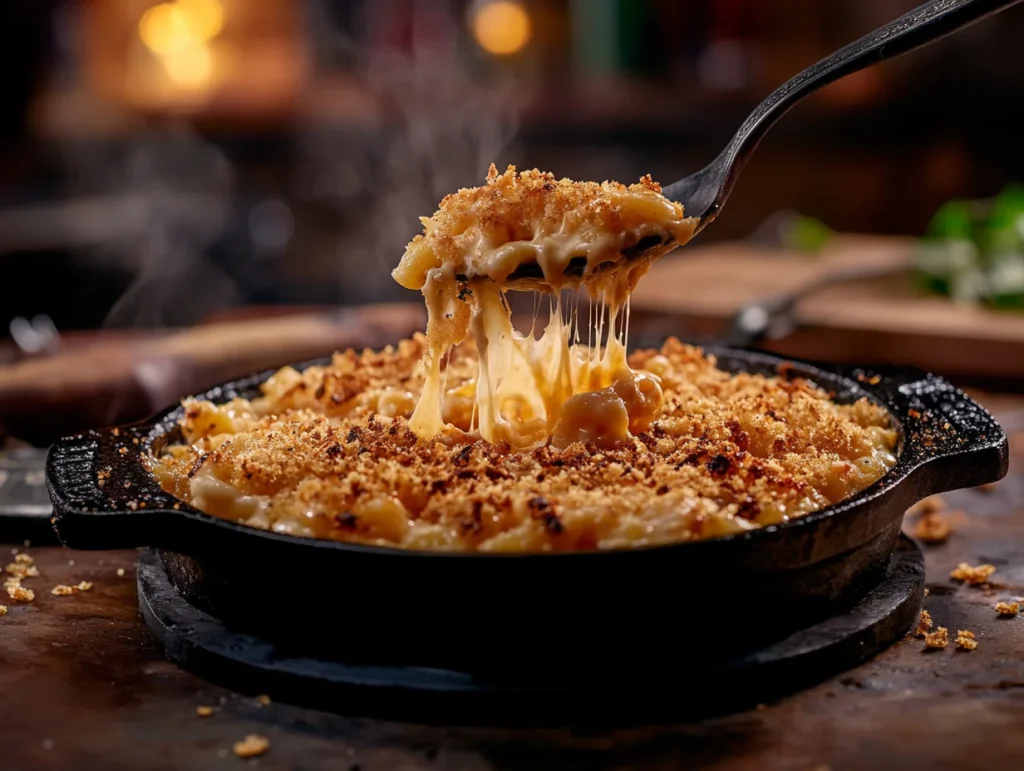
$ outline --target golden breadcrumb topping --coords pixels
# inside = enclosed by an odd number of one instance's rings
[[[933,627],[933,621],[928,610],[922,610],[920,613],[919,622],[913,634],[917,637],[922,638],[926,636]]]
[[[944,501],[939,495],[933,495],[923,499],[912,506],[908,513],[912,515],[936,513],[941,511],[946,508]]]
[[[655,420],[609,448],[576,441],[561,449],[548,444],[526,452],[481,440],[468,433],[476,362],[473,346],[457,348],[446,367],[445,417],[465,430],[424,440],[409,429],[408,420],[423,382],[422,335],[379,352],[339,352],[328,366],[280,370],[264,384],[260,397],[223,404],[185,400],[181,443],[167,447],[148,463],[165,490],[208,513],[280,533],[413,549],[510,552],[606,549],[716,537],[790,520],[844,499],[878,480],[894,462],[895,434],[883,409],[866,400],[840,406],[814,384],[789,376],[733,375],[718,368],[714,357],[672,338],[659,350],[638,350],[629,359],[631,368],[659,379],[664,398]]]
[[[968,563],[964,562],[960,562],[956,568],[950,572],[950,578],[957,581],[973,586],[980,586],[986,584],[991,576],[995,573],[996,569],[993,565],[987,564],[976,566],[972,566]]]
[[[484,186],[460,189],[442,199],[432,218],[420,218],[425,230],[411,241],[394,277],[404,288],[423,289],[429,270],[448,265],[456,276],[484,276],[501,283],[526,260],[537,260],[539,250],[559,248],[558,262],[561,269],[576,255],[588,257],[588,263],[614,258],[649,235],[670,236],[680,244],[690,238],[697,222],[684,216],[683,206],[662,196],[662,187],[647,174],[636,183],[574,181],[535,169],[519,171],[510,164],[501,175],[492,163]],[[556,283],[559,276],[546,270],[545,276]]]
[[[947,647],[949,641],[948,630],[946,627],[938,627],[935,631],[925,635],[924,640],[926,649],[943,649]]]
[[[958,630],[956,640],[956,647],[961,650],[968,651],[974,650],[979,646],[975,635],[971,631],[965,630]]]
[[[83,581],[76,585],[57,585],[51,590],[51,594],[58,596],[68,596],[80,592],[91,590],[93,585],[91,582]]]
[[[1000,602],[995,605],[995,610],[998,615],[1005,617],[1012,617],[1017,615],[1020,610],[1020,603],[1015,601],[1013,602]]]
[[[234,744],[233,750],[236,755],[241,758],[250,758],[262,755],[270,748],[270,741],[266,737],[256,734],[248,734],[245,739]]]
[[[32,602],[35,598],[35,594],[34,590],[23,587],[21,584],[22,578],[15,576],[6,579],[4,583],[4,587],[8,593],[9,597],[16,602]]]
[[[16,561],[5,566],[5,572],[11,576],[19,578],[26,578],[37,577],[40,575],[37,567],[32,563],[21,561]]]
[[[914,536],[923,542],[931,544],[937,544],[945,542],[952,532],[952,528],[940,512],[930,512],[921,516],[915,524],[914,531]]]
[[[408,426],[419,437],[428,439],[454,428],[442,413],[441,361],[471,336],[479,352],[470,424],[489,443],[507,442],[519,450],[534,450],[556,434],[566,440],[583,433],[611,441],[630,432],[638,414],[642,423],[648,411],[642,404],[628,412],[629,400],[614,392],[645,391],[640,401],[655,402],[661,395],[650,383],[635,384],[626,365],[629,295],[656,258],[691,239],[698,221],[684,216],[683,206],[662,196],[660,186],[648,177],[629,187],[613,182],[576,182],[536,170],[518,172],[511,166],[500,176],[492,164],[485,186],[463,189],[445,198],[432,218],[422,218],[424,233],[411,241],[392,275],[401,286],[422,291],[427,313],[425,368],[427,376]],[[549,294],[554,306],[551,321],[537,338],[533,329],[524,335],[513,328],[506,291],[527,289]],[[591,303],[586,317],[577,317],[571,300],[568,319],[563,319],[562,289],[584,287]],[[585,357],[571,344],[578,339],[602,341],[607,331],[607,344],[598,343]],[[594,391],[606,391],[605,396],[586,396]],[[589,322],[579,337],[583,319]]]
[[[0,605],[0,617],[1,617],[5,616],[8,612],[8,608],[4,605]]]

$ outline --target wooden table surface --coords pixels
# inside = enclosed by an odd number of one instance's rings
[[[955,303],[945,297],[924,295],[918,292],[910,271],[916,241],[907,238],[857,234],[839,234],[817,255],[741,241],[689,245],[658,261],[640,282],[631,297],[632,318],[641,325],[659,319],[664,331],[689,338],[721,335],[742,306],[788,293],[818,279],[855,270],[901,270],[898,274],[833,284],[796,303],[797,328],[780,339],[764,341],[760,346],[789,357],[829,361],[909,364],[958,378],[988,379],[1005,385],[1024,380],[1024,313],[994,310]]]
[[[989,397],[986,401],[1012,435],[1011,474],[991,491],[965,490],[944,496],[954,531],[947,543],[927,548],[929,594],[924,603],[938,625],[975,631],[981,645],[973,652],[946,650],[925,653],[920,640],[909,638],[864,665],[803,692],[749,712],[688,724],[610,729],[573,725],[540,730],[443,726],[391,722],[327,714],[277,702],[262,707],[251,695],[235,694],[195,678],[168,662],[138,617],[133,552],[75,552],[56,547],[20,548],[34,557],[42,575],[24,581],[37,592],[32,604],[6,603],[11,611],[0,620],[0,769],[200,770],[255,766],[266,769],[596,769],[714,768],[728,771],[964,770],[1024,769],[1024,615],[1001,621],[993,610],[995,602],[1024,594],[1024,399]],[[949,581],[948,572],[960,561],[995,564],[992,589],[967,588]],[[267,754],[245,762],[232,754],[233,743],[252,733],[262,734],[272,742]],[[92,590],[70,596],[51,596],[53,585],[92,581]],[[214,705],[213,716],[195,715],[198,705]]]

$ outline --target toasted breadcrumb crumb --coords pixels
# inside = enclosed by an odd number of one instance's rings
[[[78,584],[73,586],[65,585],[56,585],[51,592],[54,595],[61,596],[65,596],[73,594],[77,592],[87,591],[91,590],[93,586],[92,582],[83,581]]]
[[[197,716],[202,717],[208,717],[212,715],[214,711],[211,706],[200,706],[196,708],[196,712]]]
[[[0,605],[0,618],[8,613],[8,607],[4,605]]]
[[[923,515],[916,523],[914,530],[915,537],[924,543],[937,544],[945,542],[953,530],[948,522],[944,519],[941,513],[931,512]]]
[[[11,598],[12,599],[18,602],[32,602],[35,598],[34,590],[25,588],[19,585],[8,587],[8,593]]]
[[[478,354],[470,345],[453,351],[445,371],[458,431],[427,442],[408,427],[415,400],[422,390],[425,339],[420,336],[380,352],[337,353],[331,364],[302,370],[282,369],[262,386],[262,396],[221,405],[186,399],[181,427],[184,442],[146,462],[166,491],[215,515],[234,516],[212,497],[211,488],[250,496],[262,503],[244,524],[286,534],[414,549],[510,552],[608,549],[711,538],[784,522],[851,495],[884,474],[894,457],[895,434],[884,411],[867,401],[838,406],[823,389],[789,377],[729,373],[717,367],[715,357],[672,338],[660,348],[633,352],[628,366],[659,377],[666,400],[658,419],[619,448],[601,451],[578,442],[563,450],[546,445],[525,453],[478,439],[471,430]],[[397,391],[402,405],[386,407]]]
[[[920,614],[918,626],[914,632],[914,635],[919,638],[924,638],[933,627],[933,622],[930,613],[926,610],[922,610]]]
[[[956,648],[966,651],[972,651],[978,647],[978,643],[974,634],[967,630],[958,630],[956,640]]]
[[[270,705],[271,701],[270,697],[265,694],[261,694],[256,697],[255,701],[262,706],[266,706]]]
[[[1017,615],[1020,609],[1020,604],[1017,602],[1000,602],[995,605],[996,612],[1001,616],[1008,617],[1012,617]]]
[[[125,570],[122,568],[118,568],[116,572],[117,576],[122,578],[125,574]]]
[[[948,634],[948,629],[945,627],[939,627],[933,632],[925,635],[924,639],[926,649],[942,649],[946,647],[949,641]]]
[[[911,507],[908,513],[914,515],[925,515],[939,512],[946,508],[945,504],[941,497],[937,495],[933,495],[923,499]]]
[[[241,758],[249,758],[259,756],[263,754],[269,749],[270,743],[266,737],[256,734],[249,734],[241,741],[234,744],[233,750],[236,755]]]
[[[995,573],[996,569],[992,564],[984,564],[977,566],[972,566],[968,563],[964,562],[960,562],[954,570],[950,572],[950,578],[956,581],[962,582],[972,586],[980,586],[986,584],[991,576]]]
[[[28,565],[34,564],[34,558],[26,553],[17,553],[14,558],[16,563]]]
[[[12,600],[19,602],[32,602],[35,598],[35,594],[33,590],[22,587],[20,577],[10,577],[5,580],[4,587]]]
[[[40,574],[37,567],[31,564],[15,562],[6,565],[5,570],[7,574],[21,578],[25,578],[38,577]]]

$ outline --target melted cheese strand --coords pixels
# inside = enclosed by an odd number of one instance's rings
[[[393,275],[401,285],[422,290],[428,315],[423,388],[409,425],[419,437],[427,438],[461,431],[444,420],[448,397],[472,398],[472,411],[461,432],[523,450],[552,442],[592,441],[605,445],[625,440],[660,400],[660,386],[648,376],[633,375],[626,360],[629,319],[628,298],[639,279],[660,254],[689,239],[696,223],[683,217],[682,207],[660,196],[660,188],[648,178],[629,188],[613,183],[573,183],[536,172],[515,173],[512,168],[500,177],[492,167],[486,186],[447,197],[435,217],[423,220],[425,235],[414,238]],[[535,298],[530,333],[521,336],[513,327],[504,284],[510,275],[527,262],[537,263],[543,275],[534,288],[549,294],[549,320],[539,338],[535,335],[540,298]],[[440,370],[453,348],[471,337],[478,351],[478,378],[449,394]],[[579,313],[580,285],[588,291],[587,347],[580,346]],[[665,245],[628,260],[622,252],[651,236]],[[581,255],[587,260],[582,279],[565,275],[570,262]]]

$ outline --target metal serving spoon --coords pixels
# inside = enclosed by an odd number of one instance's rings
[[[775,90],[751,113],[719,156],[703,169],[664,188],[663,195],[682,204],[687,215],[699,218],[695,234],[714,221],[722,209],[743,168],[767,131],[800,100],[821,88],[845,76],[884,60],[891,59],[920,47],[1022,1],[1018,0],[932,0],[883,26],[805,69]],[[544,275],[537,263],[527,263],[516,269],[509,278],[509,282],[523,281],[524,288],[536,288]],[[649,250],[670,251],[673,245],[656,238],[645,240],[623,252],[622,259],[635,260]],[[575,257],[569,263],[565,274],[580,277],[588,264],[586,257]]]

